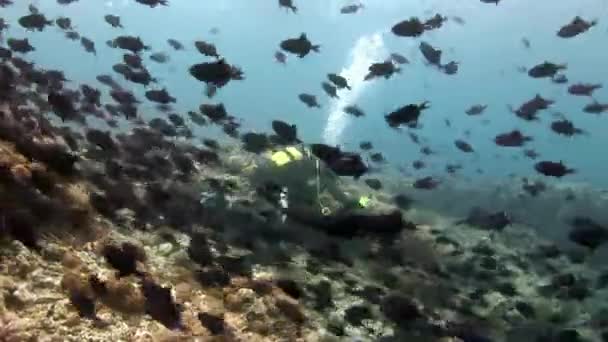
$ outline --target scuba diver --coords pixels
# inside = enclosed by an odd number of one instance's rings
[[[406,226],[398,209],[386,214],[372,214],[368,209],[371,199],[368,195],[355,198],[344,193],[338,186],[338,177],[351,177],[358,179],[369,170],[359,154],[341,151],[340,148],[321,144],[312,144],[309,149],[290,146],[270,153],[269,169],[260,168],[254,178],[261,185],[257,190],[271,202],[276,204],[281,213],[281,224],[287,224],[291,221],[310,226],[323,231],[329,235],[349,238],[370,233],[384,235],[396,234]]]

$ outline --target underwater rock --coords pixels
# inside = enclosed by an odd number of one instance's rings
[[[307,319],[301,308],[297,304],[287,300],[281,299],[277,299],[275,302],[276,307],[290,320],[297,324],[301,324],[305,323]]]
[[[363,320],[373,319],[373,316],[369,307],[362,305],[355,305],[345,310],[345,320],[349,323],[354,326],[361,326]]]
[[[207,313],[202,312],[198,314],[198,318],[203,326],[209,330],[212,335],[216,335],[223,334],[225,329],[225,323],[223,318]]]
[[[178,329],[182,327],[181,314],[181,306],[174,302],[170,288],[160,286],[148,279],[144,279],[142,285],[142,290],[146,299],[145,304],[146,313],[169,329]]]
[[[528,319],[532,319],[536,317],[536,312],[533,306],[527,303],[522,301],[518,301],[517,303],[516,301],[515,307],[519,313],[523,316]]]
[[[227,286],[230,282],[230,276],[224,270],[220,268],[215,266],[210,266],[212,267],[207,267],[197,272],[196,276],[198,281],[204,286],[211,287],[220,287]]]
[[[401,295],[395,294],[389,294],[383,298],[381,305],[381,309],[385,316],[399,326],[405,328],[414,321],[423,317],[417,305],[410,299]]]
[[[139,262],[143,263],[146,259],[145,253],[142,248],[129,242],[124,242],[119,246],[109,244],[103,247],[102,253],[108,263],[118,271],[118,277],[133,275],[143,276],[142,272],[138,270],[137,263]]]
[[[296,281],[289,279],[280,279],[276,281],[276,286],[280,288],[282,290],[288,295],[294,299],[298,299],[302,297],[303,293],[302,290]]]
[[[324,310],[334,306],[332,291],[332,286],[330,282],[326,280],[322,280],[316,284],[309,284],[306,286],[307,290],[311,292],[313,296],[314,300],[314,308],[317,310]]]
[[[85,318],[93,319],[97,319],[96,312],[95,300],[89,296],[82,292],[76,291],[70,291],[69,298],[71,303],[79,313],[80,317]]]

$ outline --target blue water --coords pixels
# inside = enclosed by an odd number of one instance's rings
[[[430,168],[414,173],[419,175],[442,174],[446,162],[464,164],[464,175],[495,180],[512,173],[522,176],[534,174],[533,161],[523,157],[521,149],[496,147],[492,141],[494,135],[518,128],[535,139],[528,147],[536,149],[544,160],[562,161],[579,172],[567,177],[567,181],[588,182],[600,187],[608,185],[605,175],[608,156],[605,152],[608,140],[605,116],[582,113],[582,109],[591,99],[567,95],[567,85],[552,84],[548,79],[533,79],[515,69],[521,65],[529,68],[546,60],[569,65],[566,74],[570,82],[600,83],[608,78],[606,39],[606,23],[600,20],[608,5],[598,0],[570,2],[506,0],[496,6],[475,1],[363,1],[365,8],[354,15],[343,15],[338,12],[344,1],[311,0],[296,2],[299,10],[296,15],[279,8],[276,1],[172,1],[168,7],[149,8],[133,1],[79,1],[65,7],[49,0],[32,2],[50,19],[60,15],[70,17],[79,34],[95,41],[98,52],[97,56],[86,53],[78,42],[67,40],[57,26],[48,28],[43,32],[28,33],[14,21],[6,36],[19,38],[28,37],[37,50],[26,56],[44,67],[64,70],[74,87],[82,83],[96,84],[95,76],[104,73],[112,74],[111,66],[120,61],[124,51],[107,47],[105,42],[121,34],[137,35],[153,49],[145,55],[145,62],[152,75],[160,80],[158,87],[166,87],[178,100],[175,108],[179,113],[194,110],[203,102],[225,102],[228,112],[242,119],[244,131],[269,132],[271,119],[280,119],[297,124],[303,141],[336,143],[347,149],[357,149],[359,141],[370,140],[388,159],[391,167],[406,165],[419,158],[419,146],[412,144],[405,132],[388,128],[383,116],[402,105],[429,100],[432,106],[421,118],[422,128],[416,131],[439,154],[426,158]],[[348,70],[358,55],[367,54],[383,61],[391,51],[401,53],[411,61],[396,78],[366,82],[353,94],[338,94],[365,109],[366,118],[354,118],[338,114],[331,121],[332,102],[319,86],[327,73]],[[245,71],[246,81],[233,81],[210,100],[204,97],[204,86],[187,73],[188,66],[205,60],[193,46],[194,39],[213,42],[230,63],[240,66]],[[398,37],[389,32],[392,25],[411,16],[430,17],[436,13],[465,20],[464,26],[450,20],[441,28],[416,39]],[[304,31],[312,42],[321,45],[321,54],[312,53],[302,60],[290,55],[286,66],[275,63],[273,56],[281,40],[297,36]],[[517,106],[538,94],[556,101],[550,110],[542,112],[540,122],[524,122],[509,111],[507,105]],[[417,47],[422,40],[442,49],[444,61],[458,60],[460,69],[457,75],[448,76],[425,64]],[[551,111],[561,112],[589,134],[568,139],[550,131]],[[574,39],[560,39],[555,32],[576,15],[588,20],[600,19],[599,24]],[[140,110],[146,119],[158,115],[153,105],[145,100],[141,86],[124,83],[125,88],[133,90],[144,103]],[[317,95],[323,109],[308,109],[296,97],[301,91]],[[2,17],[16,18],[27,13],[27,1],[2,9]],[[480,117],[468,117],[463,112],[475,103],[488,104],[488,110]],[[147,59],[149,53],[167,51],[172,59],[166,64],[157,64]],[[465,155],[453,146],[454,139],[466,139],[477,152]],[[124,29],[111,28],[102,18],[107,13],[121,16]],[[169,37],[183,42],[187,51],[173,51],[166,42]],[[597,101],[608,98],[608,88],[595,91]],[[524,48],[521,41],[525,36],[531,43],[531,49]],[[478,167],[486,171],[482,177],[474,173]],[[443,124],[446,118],[452,122],[451,128]],[[215,35],[208,32],[215,27],[220,31]],[[466,129],[471,132],[470,139],[464,136]],[[199,130],[197,135],[210,134]]]

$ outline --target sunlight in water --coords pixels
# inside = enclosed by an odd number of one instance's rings
[[[340,137],[350,121],[349,115],[343,112],[343,107],[350,105],[355,104],[365,90],[371,83],[363,80],[367,73],[369,65],[382,60],[387,57],[387,53],[381,33],[374,33],[376,34],[361,36],[351,50],[349,58],[350,64],[342,69],[340,74],[347,79],[352,90],[338,92],[339,99],[332,100],[327,122],[325,126],[323,136],[325,143],[332,145],[337,145],[340,141]]]

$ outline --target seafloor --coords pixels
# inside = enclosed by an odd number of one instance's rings
[[[58,177],[55,196],[73,215],[68,226],[56,221],[37,229],[43,237],[34,249],[4,234],[0,254],[0,341],[404,341],[599,341],[608,321],[608,273],[595,270],[536,235],[532,229],[516,224],[497,234],[465,225],[453,225],[455,220],[423,208],[402,206],[404,217],[417,224],[417,228],[404,230],[397,239],[388,241],[371,237],[333,238],[305,226],[270,227],[251,213],[264,211],[267,204],[255,196],[254,176],[261,170],[267,172],[264,158],[225,148],[218,166],[207,167],[197,176],[201,183],[207,178],[233,182],[233,192],[221,195],[202,187],[201,192],[206,205],[231,212],[222,230],[201,223],[193,231],[178,231],[167,226],[135,226],[130,210],[120,210],[112,222],[92,209],[89,198],[95,187],[87,182]],[[46,168],[44,164],[31,163],[8,142],[1,142],[0,166],[15,180],[26,183],[35,171]],[[109,250],[129,250],[136,263],[131,274],[119,274],[109,261]],[[377,213],[396,208],[391,195],[377,192],[368,210]],[[354,182],[335,180],[334,190],[353,198],[369,191]],[[31,204],[13,196],[3,183],[0,188],[3,207],[18,210]],[[336,209],[341,203],[329,194],[323,194],[326,205]],[[158,296],[151,295],[144,282],[157,284]],[[169,329],[172,314],[180,319],[179,326]],[[170,299],[162,297],[163,290],[170,291]]]

